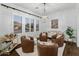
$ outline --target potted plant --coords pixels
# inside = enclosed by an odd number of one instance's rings
[[[73,37],[74,38],[76,37],[72,35],[74,35],[74,31],[72,27],[67,27],[66,32],[66,33],[69,37],[70,41]]]

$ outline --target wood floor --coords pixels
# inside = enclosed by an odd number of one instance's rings
[[[68,42],[67,44],[66,42],[66,46],[64,51],[63,56],[79,56],[79,48],[77,47],[75,43],[72,43]]]
[[[63,53],[63,56],[79,56],[79,48],[77,48],[75,43],[66,42],[66,46]],[[4,56],[19,56],[17,52],[14,50],[8,55],[1,55]],[[21,46],[21,44],[16,47],[17,48],[21,47]]]

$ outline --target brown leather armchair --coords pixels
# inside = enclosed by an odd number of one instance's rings
[[[57,39],[53,39],[52,37],[52,42],[54,42],[58,44],[60,48],[61,47],[62,47],[64,43],[64,35],[62,34],[58,34],[56,38]]]
[[[34,51],[34,41],[32,37],[27,38],[26,36],[22,36],[21,38],[21,42],[22,50],[24,53],[29,53]]]
[[[40,33],[39,40],[42,41],[47,41],[48,37],[48,36],[47,32],[42,32],[44,33]]]
[[[37,45],[38,53],[39,56],[57,56],[58,54],[58,44],[55,43],[51,45],[46,45],[38,43]]]
[[[56,38],[56,43],[58,43],[59,47],[62,47],[64,43],[64,35],[59,36],[61,37]]]

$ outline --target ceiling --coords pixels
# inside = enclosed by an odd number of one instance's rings
[[[25,8],[41,16],[44,16],[52,14],[57,11],[62,10],[63,10],[75,7],[76,4],[74,3],[46,3],[45,8],[46,11],[44,15],[44,4],[42,3],[15,3],[15,5]]]

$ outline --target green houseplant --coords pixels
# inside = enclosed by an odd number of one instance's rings
[[[76,38],[73,36],[74,32],[74,31],[72,27],[67,27],[66,32],[66,33],[69,37],[70,38]]]

